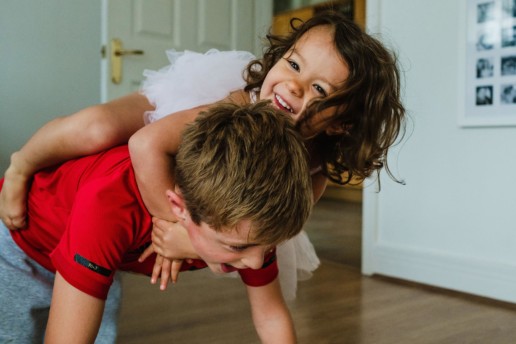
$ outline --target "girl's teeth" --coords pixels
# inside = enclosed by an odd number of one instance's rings
[[[281,98],[277,95],[275,96],[278,102],[285,108],[292,113],[293,111],[291,107]]]

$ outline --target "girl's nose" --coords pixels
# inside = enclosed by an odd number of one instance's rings
[[[293,79],[289,81],[288,80],[287,86],[290,93],[297,97],[302,97],[303,93],[303,89],[301,83],[297,80]]]

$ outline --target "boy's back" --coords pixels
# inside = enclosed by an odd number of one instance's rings
[[[152,220],[139,194],[127,147],[123,145],[95,155],[72,160],[55,168],[50,168],[36,174],[29,193],[28,227],[24,230],[10,232],[14,240],[25,253],[48,270],[54,272],[58,269],[66,280],[77,288],[100,299],[106,298],[116,270],[130,271],[151,276],[155,258],[151,256],[141,263],[138,258],[151,241]],[[260,285],[268,283],[277,276],[277,266],[274,253],[265,258],[264,268],[258,270],[246,269],[238,270],[245,284]],[[182,270],[192,270],[205,268],[206,264],[200,260],[194,260],[190,263],[183,262]]]
[[[75,281],[79,289],[90,290],[94,296],[104,299],[113,276],[112,272],[115,267],[126,270],[149,274],[152,268],[150,258],[145,264],[137,263],[137,259],[145,245],[150,242],[152,225],[151,218],[144,206],[138,191],[128,152],[127,146],[120,146],[102,153],[70,161],[58,167],[47,169],[36,174],[29,193],[28,206],[28,225],[26,229],[12,232],[13,239],[28,255],[50,271],[60,270],[63,276]]]

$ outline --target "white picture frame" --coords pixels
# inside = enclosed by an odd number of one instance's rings
[[[464,127],[473,126],[516,126],[516,0],[466,0],[467,7],[466,14],[466,44],[465,87],[464,106],[459,117],[459,125]]]

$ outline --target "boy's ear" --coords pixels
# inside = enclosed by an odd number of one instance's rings
[[[170,203],[172,212],[173,212],[177,219],[185,218],[186,214],[186,209],[184,200],[180,193],[176,192],[178,191],[167,190],[166,195]]]

